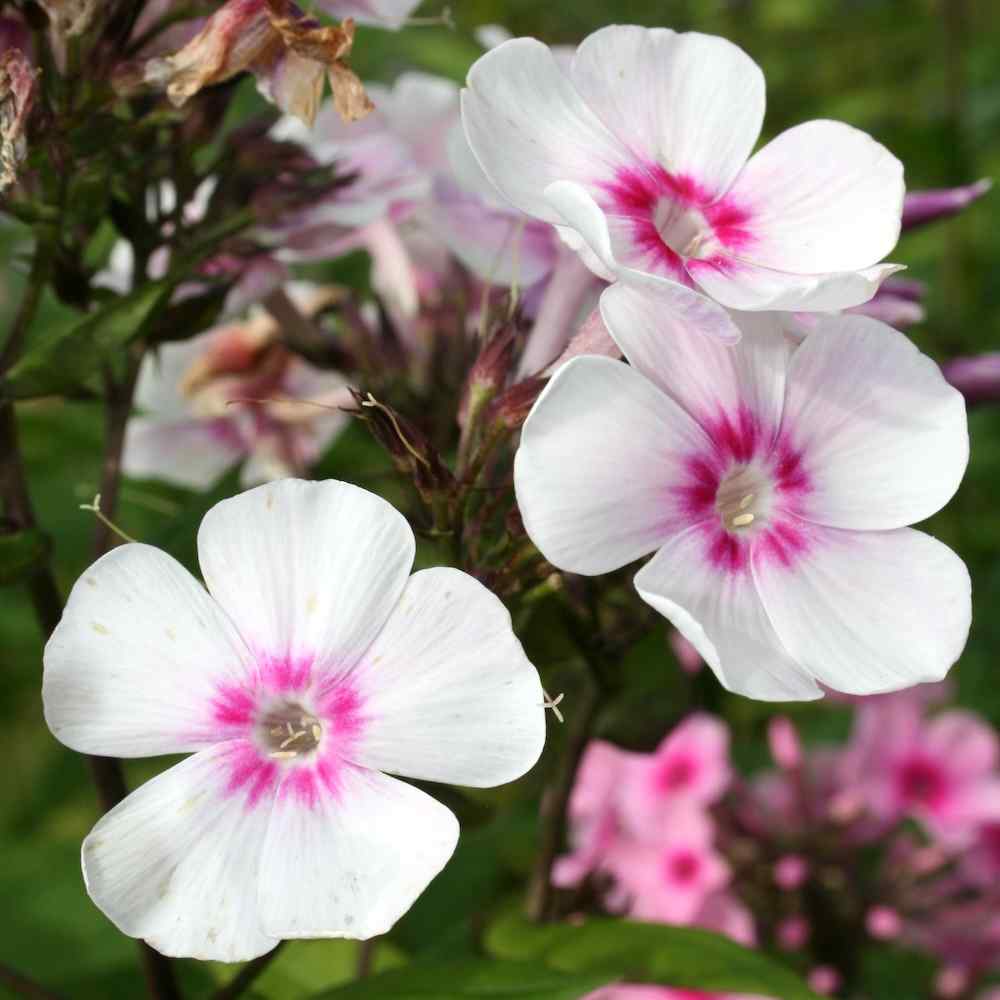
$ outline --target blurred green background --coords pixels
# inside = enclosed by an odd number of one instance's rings
[[[840,118],[875,135],[905,161],[909,188],[956,185],[985,176],[1000,177],[1000,6],[996,0],[646,0],[630,3],[597,0],[545,3],[536,0],[459,0],[451,5],[456,27],[413,27],[396,34],[363,29],[356,42],[354,65],[366,79],[390,80],[401,70],[418,68],[460,79],[480,50],[472,32],[490,22],[555,43],[572,43],[607,22],[630,22],[723,34],[744,47],[763,67],[769,85],[765,138],[809,118]],[[0,958],[74,997],[127,997],[141,995],[132,943],[119,935],[86,899],[79,873],[78,844],[98,814],[84,763],[49,737],[40,712],[41,645],[29,605],[19,589],[0,590],[0,654],[3,660],[0,815]],[[936,359],[1000,348],[1000,192],[994,192],[960,217],[905,236],[893,257],[929,286],[926,321],[910,333]],[[974,581],[975,617],[968,649],[953,673],[957,700],[1000,724],[1000,686],[995,681],[1000,640],[1000,512],[992,505],[1000,492],[1000,408],[971,412],[972,461],[958,497],[928,527],[966,559]],[[65,592],[90,559],[92,515],[78,510],[97,490],[102,432],[100,410],[92,404],[43,401],[19,408],[21,433],[39,519],[54,538],[57,573]],[[125,484],[119,518],[126,531],[164,546],[193,566],[194,531],[206,506],[237,488],[231,478],[210,498],[145,484]],[[512,841],[488,830],[467,836],[449,881],[466,895],[457,897],[438,890],[399,935],[403,948],[441,945],[449,908],[467,907],[496,889],[497,843]],[[352,973],[355,946],[349,943],[296,944],[275,964],[259,987],[268,997],[297,997]],[[625,740],[636,743],[656,738],[669,714],[678,674],[658,633],[637,652],[633,668],[650,693]],[[319,472],[377,487],[386,467],[357,426],[337,441]],[[711,696],[734,725],[736,758],[751,766],[764,760],[763,729],[770,708],[721,695],[716,688]],[[0,278],[0,315],[5,326],[21,288],[26,233],[12,224],[1,233],[5,265]],[[809,706],[796,713],[813,739],[845,730],[848,716],[840,709]],[[218,970],[183,963],[190,981],[207,984]],[[133,785],[163,766],[153,761],[128,766]],[[56,321],[56,308],[49,302],[41,323]],[[400,951],[386,946],[381,961],[395,961]],[[435,0],[420,11],[431,16],[440,9]]]

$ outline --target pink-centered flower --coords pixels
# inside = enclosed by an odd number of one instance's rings
[[[607,859],[607,870],[614,876],[618,891],[628,899],[628,914],[636,919],[675,924],[692,924],[709,897],[723,890],[730,880],[730,868],[713,846],[714,826],[710,818],[695,807],[677,808],[656,838],[622,841]]]
[[[672,621],[731,690],[760,699],[810,699],[822,696],[817,682],[850,693],[873,693],[942,678],[964,647],[971,616],[969,576],[962,561],[943,544],[907,526],[939,510],[957,489],[967,462],[968,440],[964,402],[932,362],[899,333],[867,317],[827,316],[801,344],[784,334],[782,314],[746,314],[738,319],[746,335],[735,348],[682,328],[647,290],[619,281],[601,296],[605,323],[630,363],[580,356],[558,370],[527,417],[515,465],[515,488],[527,532],[547,559],[562,570],[590,575],[606,573],[655,552],[634,580],[640,596]]]
[[[59,740],[82,753],[129,757],[188,752],[193,755],[145,784],[102,818],[83,844],[83,871],[91,898],[124,933],[147,940],[163,953],[234,962],[267,952],[283,937],[370,937],[388,930],[450,858],[459,828],[452,812],[416,787],[383,774],[485,787],[512,781],[536,763],[544,741],[543,697],[537,673],[525,657],[502,603],[473,578],[447,567],[410,574],[415,545],[406,519],[381,498],[346,483],[284,480],[221,502],[206,515],[198,535],[199,559],[207,590],[173,559],[149,545],[118,546],[87,570],[72,591],[62,620],[46,647],[43,695],[47,723]]]
[[[687,718],[667,735],[653,754],[634,756],[621,781],[622,810],[627,823],[636,832],[653,834],[671,822],[671,817],[676,810],[692,807],[706,807],[717,801],[725,791],[730,778],[728,729],[717,719],[702,712]]]
[[[993,728],[970,712],[951,708],[926,720],[920,700],[903,696],[858,706],[855,731],[845,759],[870,814],[888,824],[911,816],[924,824],[930,832],[946,843],[961,847],[972,842],[983,819],[992,812],[1000,816],[1000,777],[996,771],[1000,758],[1000,743]]]
[[[257,308],[247,318],[218,326],[186,341],[165,344],[144,360],[137,385],[136,404],[140,412],[128,422],[123,458],[123,470],[133,477],[158,478],[197,490],[215,483],[226,470],[243,461],[241,480],[247,486],[306,472],[322,455],[349,419],[340,408],[352,405],[350,393],[341,375],[314,367],[280,343],[280,325],[269,313]],[[317,286],[291,284],[286,288],[305,314],[311,315],[329,301],[329,291]]]
[[[719,37],[629,26],[609,26],[585,38],[565,73],[549,48],[531,37],[511,40],[481,57],[470,71],[461,109],[469,142],[492,183],[520,210],[557,226],[597,272],[610,279],[632,269],[659,277],[672,307],[684,312],[698,307],[711,318],[710,331],[732,339],[736,335],[724,310],[696,304],[706,296],[732,308],[831,311],[866,302],[896,266],[878,263],[897,243],[904,190],[901,162],[866,134],[840,122],[811,121],[784,132],[751,157],[764,116],[765,86],[760,68],[738,47]]]

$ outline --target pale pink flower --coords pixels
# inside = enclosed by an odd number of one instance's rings
[[[278,322],[258,308],[246,319],[221,325],[183,342],[167,343],[144,359],[136,389],[137,414],[128,423],[122,465],[127,475],[162,479],[199,490],[212,485],[226,470],[243,460],[242,483],[250,485],[305,472],[322,454],[349,419],[340,408],[352,404],[343,376],[314,367],[281,344]],[[288,290],[307,314],[322,305],[326,294],[322,289],[292,284]]]
[[[1000,775],[996,774],[1000,756],[1000,743],[993,728],[971,713],[953,708],[925,720],[920,700],[901,697],[858,707],[855,732],[846,759],[852,763],[857,787],[871,815],[888,824],[907,816],[920,820],[931,833],[949,843],[968,844],[974,836],[976,826],[987,808],[1000,806]]]
[[[767,700],[818,698],[823,694],[816,681],[853,694],[887,691],[942,677],[964,647],[971,615],[969,573],[952,550],[909,526],[941,508],[957,489],[967,463],[968,441],[964,403],[933,363],[898,332],[864,316],[828,316],[799,344],[786,336],[782,314],[742,314],[738,318],[746,336],[733,348],[684,327],[647,287],[619,281],[602,294],[604,321],[631,364],[600,357],[576,357],[554,374],[526,420],[515,464],[515,488],[527,532],[545,557],[561,570],[592,575],[607,573],[655,551],[634,579],[640,596],[664,615],[690,640],[729,690]]]
[[[402,27],[413,12],[419,5],[422,0],[316,0],[316,6],[332,17],[341,20],[348,18],[354,19],[357,23],[366,24],[392,30],[397,30]]]
[[[773,759],[779,768],[788,771],[795,771],[802,765],[802,748],[797,729],[792,721],[787,716],[776,716],[769,720],[767,731],[768,745]]]
[[[569,887],[577,885],[592,872],[601,868],[619,841],[621,834],[620,788],[627,770],[640,755],[630,754],[605,741],[595,740],[588,745],[578,769],[569,803],[573,851],[556,860],[551,879],[556,886]]]
[[[670,823],[673,812],[679,808],[710,806],[721,798],[730,780],[728,729],[723,722],[705,713],[698,713],[688,717],[671,731],[652,754],[634,756],[621,779],[621,808],[625,821],[636,835],[654,834]]]
[[[92,899],[125,934],[144,938],[165,954],[236,962],[267,952],[282,938],[345,937],[364,939],[387,931],[449,859],[459,834],[455,815],[424,792],[384,774],[486,788],[516,779],[536,762],[544,740],[543,696],[537,673],[525,657],[503,604],[472,577],[447,567],[410,574],[416,543],[406,520],[383,499],[346,483],[285,480],[219,503],[206,515],[198,535],[199,560],[207,591],[179,564],[156,548],[135,543],[115,548],[87,570],[73,589],[61,622],[46,647],[43,693],[46,719],[56,738],[79,752],[124,757],[193,753],[131,794],[99,821],[82,846],[84,878]]]
[[[719,37],[629,26],[610,26],[585,38],[565,72],[549,48],[532,38],[514,38],[481,57],[471,69],[463,99],[463,118],[470,144],[491,182],[520,210],[557,226],[596,272],[609,279],[633,269],[659,277],[670,306],[684,313],[700,310],[710,332],[732,340],[736,334],[724,310],[710,308],[705,296],[736,309],[839,310],[868,300],[896,265],[877,263],[897,244],[904,188],[901,163],[868,135],[842,123],[815,120],[788,130],[751,157],[764,116],[765,90],[762,72],[741,49]]]
[[[628,914],[636,919],[678,924],[692,924],[708,899],[726,887],[730,877],[729,866],[713,846],[714,827],[709,817],[694,807],[678,807],[655,838],[621,841],[607,859],[606,868],[614,876],[617,889],[628,902]]]

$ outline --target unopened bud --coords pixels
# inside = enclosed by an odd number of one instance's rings
[[[697,674],[705,664],[700,654],[693,644],[676,629],[670,629],[668,636],[668,642],[681,668],[688,674]]]
[[[514,323],[505,322],[489,336],[468,373],[458,414],[459,425],[464,427],[470,418],[475,420],[477,415],[505,386],[510,371],[514,348],[518,337],[518,332]]]
[[[496,397],[489,406],[487,420],[488,424],[497,424],[510,430],[516,430],[521,427],[548,381],[540,377],[531,377],[515,384]]]
[[[799,855],[785,855],[776,862],[773,872],[775,884],[784,891],[793,891],[801,887],[809,876],[809,865],[807,860]]]
[[[992,179],[985,178],[971,184],[952,188],[913,191],[905,195],[901,227],[905,230],[958,214],[967,206],[988,192],[992,186]]]
[[[1000,351],[973,356],[956,358],[942,365],[942,372],[949,383],[959,390],[970,405],[1000,401]]]
[[[968,972],[960,966],[953,965],[942,968],[935,979],[935,994],[945,1000],[952,1000],[961,996],[968,989],[970,978]]]
[[[838,971],[830,966],[818,966],[810,971],[808,978],[808,984],[813,991],[821,995],[831,995],[841,988],[842,978]]]
[[[767,733],[768,743],[772,757],[777,765],[784,770],[797,770],[802,764],[802,750],[797,731],[793,723],[785,716],[776,716],[770,720]]]
[[[811,927],[806,918],[797,915],[785,919],[779,922],[776,929],[776,935],[778,946],[787,951],[796,951],[802,949],[808,941],[811,935]]]
[[[898,937],[902,930],[902,919],[896,910],[884,905],[877,905],[870,908],[865,917],[865,926],[870,936],[878,940],[892,940]]]
[[[26,124],[34,102],[36,86],[36,72],[24,48],[14,44],[0,52],[0,193],[15,182],[17,169],[27,153]],[[6,32],[14,40],[18,34],[11,25]]]

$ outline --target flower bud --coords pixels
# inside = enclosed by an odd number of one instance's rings
[[[801,887],[809,876],[809,865],[807,860],[799,855],[785,855],[778,860],[774,866],[773,873],[775,884],[784,891],[793,891]]]
[[[870,908],[867,913],[865,919],[866,928],[870,936],[878,940],[891,940],[898,937],[902,929],[902,920],[897,911],[887,906],[877,905]]]
[[[770,720],[767,733],[768,742],[771,754],[776,764],[784,770],[797,770],[802,764],[802,750],[797,731],[793,723],[786,716],[776,716]]]
[[[839,989],[842,983],[842,978],[836,969],[830,966],[818,966],[810,971],[808,978],[808,984],[813,991],[822,995],[832,995]]]
[[[952,188],[912,191],[905,196],[902,219],[902,229],[906,230],[958,214],[962,209],[988,192],[992,186],[992,179],[984,178],[972,184]]]
[[[491,424],[497,424],[510,430],[516,430],[520,428],[547,383],[546,379],[539,377],[532,377],[515,384],[494,399],[489,408],[487,422]]]
[[[101,6],[101,0],[38,0],[48,16],[53,34],[59,38],[75,37],[84,34],[92,24]]]
[[[947,380],[962,393],[969,405],[1000,401],[1000,351],[973,356],[956,358],[942,365],[942,372]]]
[[[508,377],[518,333],[516,326],[513,322],[506,322],[498,327],[488,338],[480,351],[467,376],[458,415],[458,424],[464,427],[471,415],[472,419],[503,389]]]
[[[775,930],[778,946],[787,951],[796,951],[804,947],[811,935],[811,928],[809,923],[804,917],[797,915],[781,920]]]

